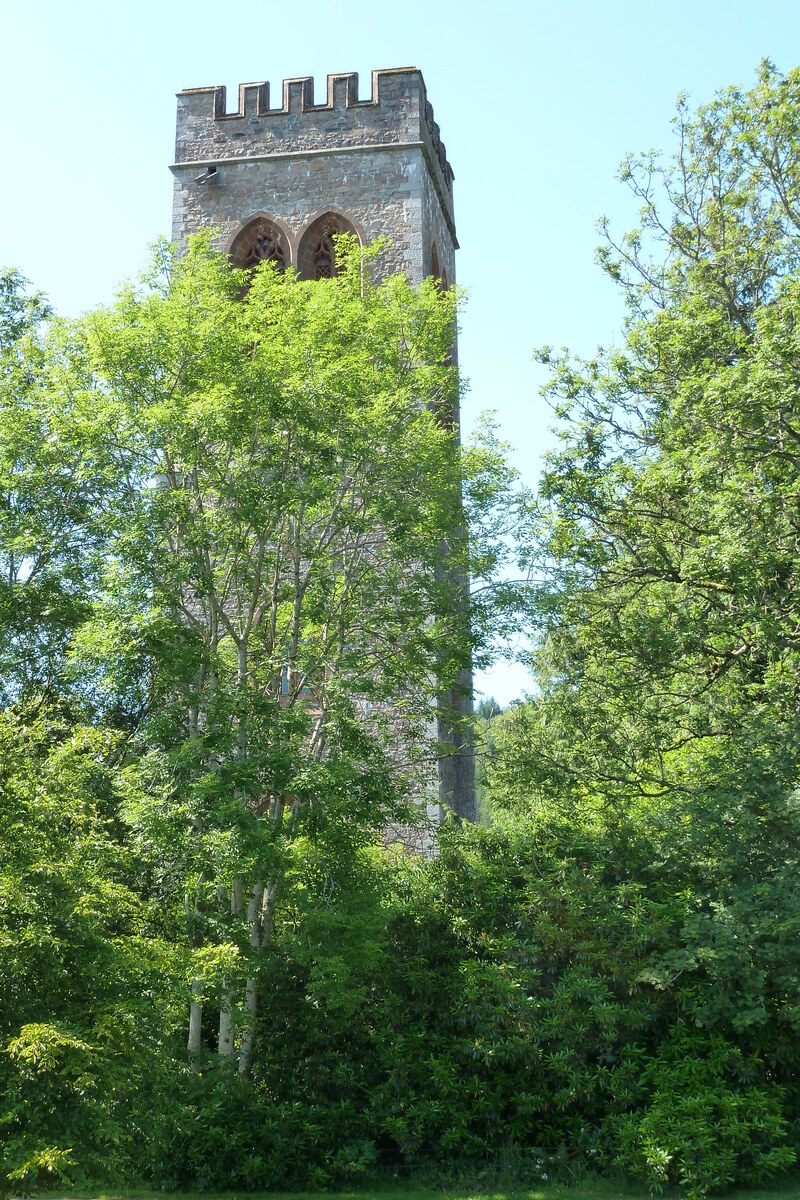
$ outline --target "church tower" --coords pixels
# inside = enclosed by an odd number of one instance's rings
[[[237,111],[227,112],[225,87],[192,88],[178,93],[173,224],[173,240],[179,243],[190,233],[211,225],[220,229],[219,245],[241,264],[272,256],[312,279],[330,270],[331,232],[353,231],[363,243],[382,235],[392,238],[383,268],[387,273],[404,271],[414,283],[431,274],[453,283],[457,243],[453,215],[453,176],[420,72],[413,67],[372,72],[372,98],[359,101],[357,74],[328,75],[326,104],[315,104],[313,78],[284,79],[279,104],[272,108],[269,83],[240,84]]]
[[[209,226],[219,230],[215,243],[241,268],[269,258],[284,267],[292,266],[306,279],[321,279],[335,272],[334,233],[351,232],[364,244],[382,236],[391,240],[376,266],[382,274],[404,272],[414,284],[433,274],[446,286],[455,281],[455,252],[458,246],[453,215],[453,176],[419,69],[401,68],[372,72],[370,99],[358,99],[358,76],[353,73],[327,76],[327,102],[315,105],[313,77],[283,80],[278,104],[272,102],[269,82],[240,84],[236,111],[227,112],[225,86],[194,88],[178,93],[172,240],[180,244],[192,233]],[[440,801],[464,817],[475,819],[474,771],[469,738],[442,725],[439,738],[457,751],[439,761]],[[451,706],[471,715],[471,680],[466,677]]]

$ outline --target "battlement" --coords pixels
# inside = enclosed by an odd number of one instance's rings
[[[328,74],[326,103],[314,104],[314,77],[301,77],[282,80],[280,106],[272,107],[269,82],[239,84],[237,111],[228,112],[225,86],[188,89],[178,93],[178,107],[175,169],[184,166],[210,166],[228,160],[348,151],[365,147],[417,146],[424,149],[430,168],[447,195],[454,179],[419,69],[411,67],[372,71],[370,99],[358,100],[358,73]]]

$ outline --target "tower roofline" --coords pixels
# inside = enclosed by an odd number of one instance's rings
[[[178,109],[175,166],[187,163],[336,147],[346,149],[349,144],[423,143],[430,169],[442,194],[443,205],[452,221],[452,185],[454,177],[427,94],[422,72],[414,66],[371,71],[371,97],[359,100],[357,72],[327,74],[326,103],[314,104],[314,78],[310,76],[283,79],[280,105],[272,106],[269,81],[262,81],[239,84],[236,111],[227,112],[227,88],[223,85],[184,89],[177,93]],[[304,123],[305,114],[316,118]]]

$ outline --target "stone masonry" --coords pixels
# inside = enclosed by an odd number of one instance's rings
[[[331,233],[348,229],[364,244],[383,235],[391,240],[378,263],[380,273],[403,272],[415,283],[434,273],[447,286],[455,281],[456,235],[453,212],[453,176],[419,69],[399,68],[372,72],[370,99],[358,100],[358,76],[353,73],[327,76],[327,102],[315,105],[312,77],[283,80],[279,104],[271,107],[270,84],[265,82],[240,84],[236,111],[226,112],[226,89],[220,86],[189,89],[178,93],[172,240],[181,245],[190,233],[212,226],[217,244],[243,266],[262,256],[277,259],[282,266],[294,265],[306,277],[317,278],[334,268]],[[474,771],[468,745],[440,762],[440,799],[462,816],[475,819]],[[470,712],[469,679],[457,705]],[[442,728],[439,736],[460,746],[462,738]]]

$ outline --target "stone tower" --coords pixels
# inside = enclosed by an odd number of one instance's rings
[[[403,272],[415,283],[432,274],[446,285],[455,281],[456,234],[453,213],[453,176],[419,69],[413,68],[373,71],[370,99],[358,100],[358,77],[355,73],[327,76],[327,102],[315,105],[312,77],[283,80],[279,104],[272,106],[269,82],[240,84],[236,111],[226,111],[226,90],[223,86],[188,89],[178,93],[172,239],[180,245],[190,233],[209,227],[218,228],[217,244],[240,267],[270,258],[312,280],[328,276],[335,270],[334,233],[353,232],[363,244],[383,235],[392,239],[378,266],[383,273]],[[470,746],[458,734],[441,726],[440,737],[460,750],[440,761],[439,778],[440,800],[465,818],[475,817],[474,772]],[[471,713],[471,681],[467,677],[459,695],[451,697],[455,707]]]

